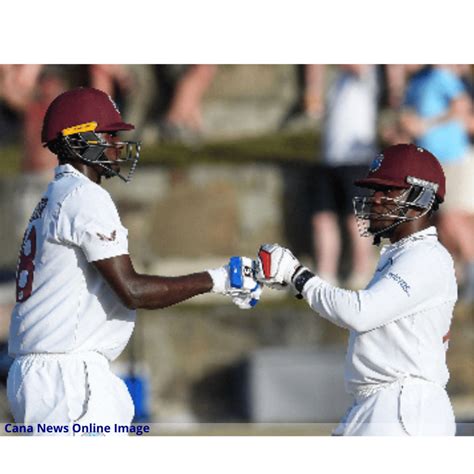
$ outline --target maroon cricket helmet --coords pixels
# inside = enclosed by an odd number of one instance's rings
[[[368,177],[357,180],[354,184],[360,187],[368,188],[372,188],[376,186],[384,186],[409,189],[411,185],[406,178],[410,177],[438,184],[436,195],[441,203],[445,200],[446,182],[444,172],[441,165],[435,156],[427,150],[413,144],[397,144],[384,149],[372,162],[369,168]]]
[[[135,129],[134,125],[126,123],[123,121],[120,113],[115,103],[110,96],[100,90],[93,88],[80,87],[65,92],[56,97],[50,105],[47,110],[44,118],[42,132],[42,142],[45,144],[61,136],[62,131],[68,128],[91,122],[96,122],[97,126],[94,132],[114,132]]]

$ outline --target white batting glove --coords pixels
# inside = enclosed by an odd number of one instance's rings
[[[292,277],[297,269],[301,266],[300,262],[294,256],[291,251],[277,244],[264,244],[259,248],[257,263],[257,280],[272,288],[278,289],[282,289],[288,286],[291,282]]]
[[[235,304],[243,309],[251,308],[257,303],[260,297],[261,287],[255,278],[255,269],[256,263],[251,259],[247,257],[231,257],[228,264],[222,267],[215,269],[207,270],[213,281],[213,285],[212,292],[224,295],[231,296]]]
[[[262,286],[256,281],[256,288],[247,295],[243,294],[238,296],[234,296],[232,299],[233,303],[241,309],[250,309],[254,307],[259,302],[262,291]]]
[[[263,283],[267,286],[271,288],[280,290],[292,285],[293,279],[302,271],[307,269],[300,264],[298,259],[293,255],[291,251],[277,244],[264,244],[259,249],[257,263],[257,272],[256,274],[257,280]]]
[[[278,289],[290,288],[297,298],[301,299],[304,286],[314,275],[308,268],[301,265],[291,251],[277,244],[263,244],[258,253],[256,279],[260,282],[271,288]]]

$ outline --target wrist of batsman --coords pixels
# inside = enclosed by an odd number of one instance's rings
[[[302,298],[301,294],[305,285],[309,280],[315,276],[313,272],[312,272],[306,267],[300,265],[295,271],[291,278],[292,287],[293,286],[297,292],[297,298]]]

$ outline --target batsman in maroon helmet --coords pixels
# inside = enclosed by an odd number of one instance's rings
[[[118,357],[125,347],[133,331],[137,308],[154,309],[167,307],[202,293],[213,292],[229,296],[241,308],[251,308],[257,303],[261,290],[254,277],[252,259],[232,256],[228,265],[194,274],[176,277],[144,275],[136,272],[128,251],[128,233],[108,192],[100,186],[102,178],[119,177],[129,183],[139,158],[140,143],[120,140],[118,133],[134,129],[133,125],[124,122],[114,102],[102,91],[91,88],[79,88],[61,94],[51,104],[45,115],[42,135],[43,143],[59,158],[53,179],[32,214],[23,239],[17,268],[16,303],[12,314],[9,339],[9,352],[15,359],[9,371],[7,391],[10,405],[15,421],[27,425],[37,434],[49,433],[52,428],[56,434],[88,433],[88,427],[92,425],[103,427],[99,434],[109,434],[116,424],[129,426],[133,418],[134,406],[125,384],[109,370],[109,362]],[[129,172],[124,175],[121,167],[130,164]]]
[[[354,401],[333,434],[338,435],[455,435],[455,422],[452,407],[445,388],[449,377],[446,358],[453,308],[457,298],[457,287],[452,258],[438,240],[436,228],[431,223],[432,216],[445,197],[445,177],[441,165],[429,151],[411,144],[401,144],[387,148],[373,160],[366,178],[356,181],[356,185],[372,190],[370,197],[354,197],[355,212],[363,236],[373,236],[375,245],[380,245],[383,239],[388,240],[381,248],[376,271],[366,288],[360,291],[350,291],[333,286],[302,266],[290,251],[276,244],[264,244],[260,249],[258,279],[268,286],[279,289],[289,287],[321,316],[350,332],[345,367],[345,384]]]

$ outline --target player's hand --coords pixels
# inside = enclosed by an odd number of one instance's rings
[[[222,267],[208,271],[213,281],[213,285],[212,292],[230,296],[237,299],[233,302],[239,306],[251,307],[254,306],[260,297],[261,287],[256,280],[255,275],[256,262],[248,257],[239,257],[235,256],[230,258],[229,263]],[[254,302],[251,300],[257,300]]]
[[[258,281],[271,288],[278,289],[283,289],[290,285],[295,274],[303,267],[290,250],[283,247],[277,244],[263,244],[260,248],[258,253],[256,277]]]

